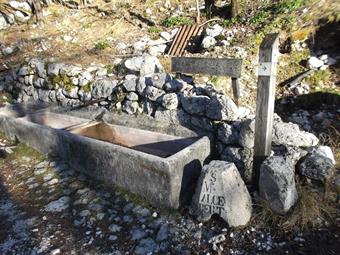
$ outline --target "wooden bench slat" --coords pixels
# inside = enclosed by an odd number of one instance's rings
[[[205,74],[221,76],[229,76],[233,78],[240,78],[242,69],[242,59],[228,59],[224,58],[218,59],[205,58],[183,57],[173,57],[172,60],[172,72],[177,72],[193,74]]]

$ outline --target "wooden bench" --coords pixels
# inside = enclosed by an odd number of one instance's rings
[[[183,57],[172,57],[172,66],[171,68],[172,72],[180,73],[197,74],[204,74],[220,76],[227,76],[231,77],[234,100],[237,105],[239,105],[240,92],[240,88],[239,79],[241,77],[242,65],[243,59],[215,58],[205,58]]]

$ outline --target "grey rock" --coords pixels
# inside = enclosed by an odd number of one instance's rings
[[[60,88],[56,90],[56,97],[57,101],[62,102],[66,99],[66,98],[63,93],[61,88]]]
[[[306,132],[299,129],[298,125],[291,123],[286,123],[282,122],[274,121],[273,132],[272,142],[276,145],[281,145],[299,147],[309,147],[318,145],[319,141],[317,137],[311,133]]]
[[[60,71],[59,73],[60,69],[65,65],[62,63],[50,63],[48,64],[47,73],[49,75],[59,75],[60,73]]]
[[[207,108],[206,116],[211,119],[216,120],[234,121],[237,119],[237,115],[238,109],[236,105],[233,101],[233,100],[228,97],[224,95],[217,95],[213,97],[212,98]]]
[[[144,113],[148,115],[154,114],[153,113],[155,108],[153,104],[151,104],[153,103],[147,100],[144,100],[142,103],[142,108]]]
[[[181,99],[181,103],[183,108],[187,113],[192,114],[203,115],[206,113],[208,105],[210,104],[210,98],[206,96],[182,96]]]
[[[92,96],[95,99],[106,98],[110,96],[112,94],[113,90],[117,85],[117,81],[107,78],[103,79],[100,79],[95,81],[93,85]]]
[[[215,38],[211,36],[205,36],[204,39],[203,39],[201,44],[204,49],[208,49],[216,45],[217,42]]]
[[[138,101],[139,97],[137,96],[139,95],[133,92],[130,92],[126,97],[127,100],[134,101]]]
[[[168,93],[170,94],[165,94],[162,98],[162,106],[167,109],[170,110],[172,110],[177,109],[178,105],[178,98],[176,93]]]
[[[9,46],[1,47],[1,51],[4,56],[8,56],[16,53],[20,50],[19,49],[16,45],[11,45]]]
[[[189,116],[184,116],[184,118],[181,118],[181,121],[188,124],[192,127],[194,127],[205,130],[211,132],[215,131],[214,130],[214,128],[213,124],[210,119],[202,117],[191,116],[187,115]]]
[[[218,129],[217,134],[217,138],[223,143],[227,145],[234,144],[238,142],[239,138],[239,131],[233,126],[226,123],[223,123]]]
[[[130,232],[131,236],[131,240],[135,241],[138,240],[139,240],[145,237],[146,235],[145,231],[144,231],[141,229],[134,229]]]
[[[224,32],[224,28],[218,24],[216,24],[211,28],[207,28],[206,31],[206,35],[213,37],[216,37],[220,35]]]
[[[140,95],[144,95],[144,92],[146,88],[146,84],[145,79],[144,77],[140,77],[138,80],[138,82],[136,86],[136,89],[139,94]]]
[[[113,233],[119,232],[122,228],[122,227],[116,224],[111,224],[109,227],[109,231]]]
[[[140,241],[135,250],[135,254],[139,255],[143,255],[155,253],[159,251],[159,247],[151,238],[147,238]]]
[[[323,182],[330,178],[334,173],[335,169],[335,167],[331,159],[327,157],[323,156],[319,154],[310,154],[306,156],[306,157],[301,163],[298,167],[299,173],[302,175],[315,180],[323,181]]]
[[[309,58],[307,62],[307,68],[314,70],[316,70],[323,66],[324,64],[324,62],[316,57],[313,57],[313,56]]]
[[[46,211],[51,212],[60,212],[68,208],[69,207],[70,197],[67,196],[63,196],[57,200],[50,202],[45,208]]]
[[[31,71],[29,67],[27,66],[22,66],[19,70],[18,72],[18,76],[25,76],[31,74]]]
[[[323,156],[330,159],[335,166],[336,162],[331,148],[328,146],[320,146],[316,147],[312,147],[307,149],[309,150],[306,150],[312,154]]]
[[[251,183],[252,179],[253,163],[253,149],[234,147],[227,146],[223,151],[221,155],[221,159],[235,164],[237,168],[245,182],[250,183]]]
[[[130,211],[131,211],[134,206],[134,204],[132,203],[128,203],[128,204],[124,206],[123,211],[125,213],[129,212]]]
[[[156,240],[159,242],[161,242],[167,239],[168,237],[168,226],[167,224],[163,224],[163,226],[162,224],[157,234]]]
[[[178,92],[186,90],[187,84],[185,81],[177,79],[172,79],[172,80],[165,83],[164,87],[165,91],[170,92]]]
[[[152,86],[147,86],[144,91],[144,96],[151,101],[156,101],[162,97],[165,93],[166,92],[162,90]]]
[[[214,160],[203,167],[192,202],[191,209],[191,213],[196,216],[201,220],[205,221],[210,219],[213,214],[217,214],[227,222],[229,226],[234,226],[234,227],[247,224],[250,219],[252,210],[252,203],[250,195],[235,165],[227,162]]]
[[[240,130],[239,139],[238,144],[245,148],[253,148],[254,146],[255,128],[255,119],[249,119],[243,122],[242,122]]]
[[[80,75],[82,71],[82,68],[77,66],[66,64],[62,66],[60,70],[60,74],[62,75],[66,75],[70,77],[72,77]]]
[[[295,175],[294,166],[293,162],[281,156],[273,156],[266,159],[261,166],[260,171],[260,178],[259,185],[260,195],[264,200],[268,202],[269,207],[276,213],[283,215],[288,212],[291,208],[297,202],[298,196],[295,183]]]
[[[71,88],[67,89],[63,88],[63,93],[65,96],[66,97],[74,99],[78,99],[79,98],[78,93],[79,88],[76,86],[72,86]]]
[[[24,87],[24,89],[25,93],[29,96],[32,96],[33,95],[33,91],[36,89],[32,86],[28,86]]]
[[[131,75],[127,75],[126,74],[125,79],[123,83],[123,87],[127,90],[125,91],[132,92],[136,91],[137,82],[137,78],[138,79],[136,75],[130,74]]]
[[[10,25],[11,24],[7,23],[7,19],[5,18],[3,14],[0,14],[0,30],[3,30],[9,27]]]
[[[157,58],[152,56],[146,56],[140,56],[129,59],[126,60],[124,64],[127,69],[133,71],[138,72],[142,76],[150,74],[159,73],[163,71],[164,69]]]
[[[134,101],[126,100],[123,102],[122,109],[123,111],[129,114],[135,114],[138,110],[139,105],[137,101]]]
[[[89,101],[93,98],[92,97],[91,91],[87,91],[85,92],[81,87],[78,91],[78,95],[81,101],[84,102]]]
[[[146,86],[153,86],[160,89],[163,89],[164,85],[168,82],[171,81],[171,77],[168,74],[164,73],[157,73],[155,74],[144,76]]]
[[[47,90],[38,89],[37,92],[38,92],[38,96],[39,100],[41,100],[43,102],[47,102],[51,101],[49,99],[49,92],[51,91]]]
[[[37,61],[35,64],[36,72],[37,70],[37,75],[41,78],[46,78],[47,76],[47,72],[45,66],[46,66],[45,62],[41,61]]]

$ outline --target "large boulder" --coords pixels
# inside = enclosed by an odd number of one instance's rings
[[[227,222],[229,226],[234,226],[234,227],[247,224],[251,217],[252,209],[252,203],[250,195],[235,165],[224,161],[219,161],[215,160],[204,166],[202,170],[192,202],[191,209],[191,213],[196,216],[199,220],[206,221],[210,219],[213,214],[217,214]]]
[[[330,178],[334,173],[335,168],[333,162],[331,161],[333,160],[328,157],[318,154],[308,154],[304,159],[298,167],[299,173],[302,175],[315,180],[324,181]]]
[[[124,64],[125,64],[125,66],[128,70],[136,72],[140,74],[140,76],[163,72],[164,70],[163,66],[162,66],[157,58],[153,56],[149,56],[148,55],[144,56],[140,56],[131,58],[126,60]]]
[[[293,162],[286,158],[282,156],[273,156],[266,159],[262,164],[260,170],[260,177],[259,186],[260,194],[261,198],[265,200],[268,204],[271,209],[276,213],[283,215],[289,211],[292,206],[294,206],[298,198],[298,194],[296,189],[295,178],[294,166]]]

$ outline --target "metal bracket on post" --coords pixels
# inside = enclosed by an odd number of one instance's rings
[[[273,126],[273,119],[275,99],[276,68],[278,58],[279,34],[268,34],[263,40],[260,46],[259,57],[258,82],[257,92],[256,107],[255,130],[254,152],[253,171],[253,186],[256,191],[258,189],[260,174],[260,167],[263,162],[271,153],[272,132]]]

